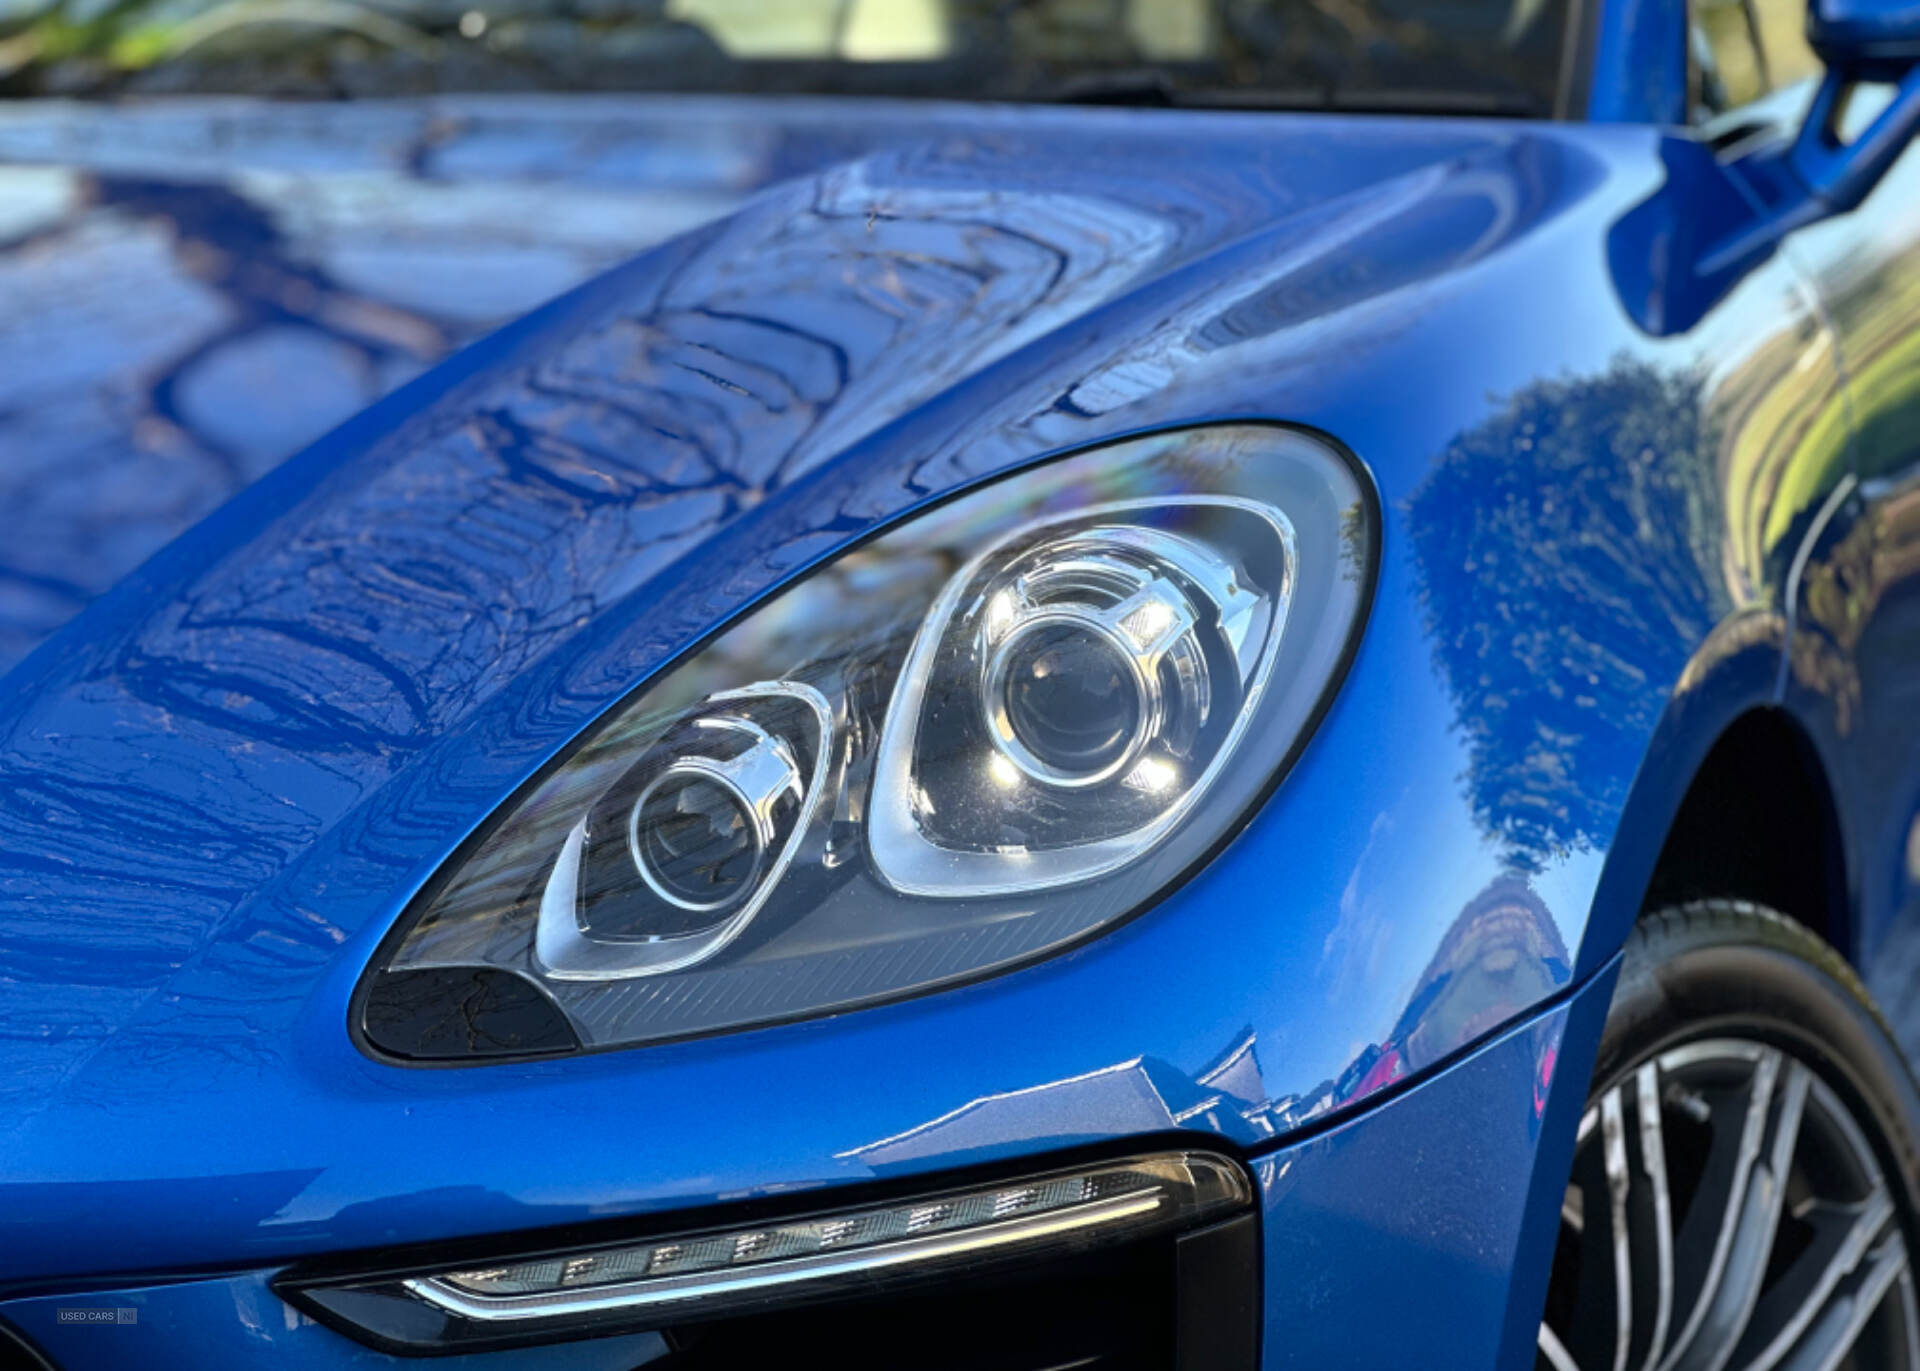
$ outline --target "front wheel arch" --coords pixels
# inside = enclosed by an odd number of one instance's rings
[[[1690,782],[1668,828],[1642,900],[1641,919],[1673,906],[1717,898],[1739,900],[1784,913],[1851,961],[1853,924],[1847,890],[1843,841],[1834,788],[1811,738],[1784,709],[1760,706],[1740,715],[1720,733]]]

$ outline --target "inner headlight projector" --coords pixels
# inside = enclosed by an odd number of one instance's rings
[[[1333,685],[1364,607],[1377,537],[1369,500],[1351,462],[1319,440],[1288,428],[1237,424],[1140,436],[1022,471],[912,517],[787,586],[613,709],[559,764],[502,809],[476,846],[441,872],[402,919],[358,998],[358,1019],[374,1051],[415,1060],[493,1058],[635,1044],[842,1010],[978,976],[1055,951],[1145,906],[1228,836],[1279,774]]]

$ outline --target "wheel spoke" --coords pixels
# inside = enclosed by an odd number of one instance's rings
[[[1553,1371],[1581,1371],[1578,1365],[1550,1328],[1544,1322],[1539,1326],[1538,1345],[1540,1352],[1547,1360]]]
[[[1730,1037],[1694,1040],[1664,1050],[1598,1092],[1581,1118],[1536,1364],[1543,1371],[1841,1371],[1920,1371],[1920,1284],[1910,1266],[1894,1188],[1889,1186],[1861,1118],[1809,1065],[1773,1045]]]
[[[1891,1219],[1895,1208],[1889,1194],[1883,1189],[1855,1203],[1817,1202],[1796,1216],[1814,1231],[1809,1245],[1766,1293],[1733,1360],[1742,1371],[1773,1371],[1833,1297],[1844,1278],[1856,1271],[1871,1245]]]
[[[1562,1223],[1576,1234],[1582,1233],[1584,1229],[1583,1194],[1577,1187],[1569,1186],[1563,1197],[1561,1216]]]
[[[1540,1327],[1540,1355],[1547,1359],[1549,1367],[1553,1367],[1553,1371],[1580,1371],[1580,1362],[1572,1360],[1572,1355],[1545,1322]]]
[[[1654,1249],[1655,1318],[1642,1366],[1643,1371],[1651,1371],[1663,1351],[1671,1318],[1673,1295],[1672,1206],[1666,1170],[1665,1145],[1661,1113],[1657,1062],[1647,1062],[1636,1071],[1636,1091],[1642,1169],[1648,1180],[1648,1225],[1652,1230]]]
[[[1901,1313],[1902,1338],[1905,1354],[1905,1365],[1910,1368],[1920,1365],[1920,1309],[1916,1308],[1913,1274],[1910,1262],[1907,1269],[1901,1272],[1895,1283],[1895,1297],[1898,1301]]]
[[[1625,1371],[1632,1340],[1633,1272],[1629,1240],[1627,1209],[1631,1180],[1626,1153],[1625,1128],[1620,1090],[1616,1087],[1603,1098],[1601,1110],[1602,1141],[1610,1204],[1610,1222],[1614,1271],[1616,1327],[1612,1371]]]
[[[1754,1165],[1761,1158],[1782,1058],[1778,1050],[1761,1048],[1742,1103],[1737,1093],[1707,1102],[1714,1113],[1714,1137],[1703,1177],[1680,1236],[1680,1271],[1703,1271],[1691,1289],[1682,1288],[1681,1301],[1690,1311],[1666,1356],[1659,1364],[1660,1371],[1675,1371],[1687,1360],[1713,1309],[1730,1262],[1734,1257]],[[1729,1126],[1737,1114],[1741,1119],[1737,1132]]]
[[[1593,1371],[1620,1371],[1631,1336],[1631,1287],[1633,1267],[1625,1213],[1632,1185],[1625,1154],[1622,1103],[1618,1088],[1608,1091],[1582,1120],[1582,1134],[1593,1137],[1597,1145],[1580,1149],[1585,1162],[1574,1176],[1574,1186],[1563,1206],[1563,1216],[1571,1209],[1581,1217],[1576,1228],[1584,1268],[1596,1277],[1584,1284],[1564,1343],[1574,1362]]]
[[[1875,1246],[1856,1270],[1844,1277],[1833,1299],[1824,1308],[1806,1336],[1781,1365],[1783,1371],[1834,1371],[1846,1358],[1872,1314],[1896,1280],[1906,1270],[1907,1257],[1903,1242],[1896,1233]]]
[[[1776,1103],[1769,1114],[1763,1112],[1759,1155],[1752,1159],[1734,1211],[1730,1239],[1723,1244],[1724,1261],[1719,1262],[1718,1280],[1710,1282],[1695,1313],[1693,1341],[1674,1364],[1679,1371],[1722,1371],[1730,1359],[1757,1302],[1773,1246],[1811,1077],[1798,1061],[1786,1061],[1780,1071]],[[1756,1114],[1749,1112],[1749,1130]]]

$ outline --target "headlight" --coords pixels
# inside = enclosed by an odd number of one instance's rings
[[[941,505],[836,558],[769,599],[612,711],[558,766],[502,809],[471,854],[442,871],[398,925],[360,996],[359,1019],[374,1049],[414,1060],[487,1057],[639,1043],[836,1011],[980,976],[1060,949],[1145,906],[1225,839],[1278,775],[1333,683],[1363,609],[1376,538],[1369,502],[1348,460],[1295,430],[1241,424],[1130,439],[1019,473]]]

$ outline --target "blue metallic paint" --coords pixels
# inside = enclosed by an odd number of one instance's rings
[[[1882,1006],[1908,1056],[1920,1061],[1920,740],[1912,722],[1920,716],[1914,664],[1920,644],[1920,425],[1920,173],[1920,152],[1909,147],[1854,215],[1839,217],[1794,236],[1793,252],[1828,300],[1857,433],[1852,464],[1859,483],[1837,502],[1809,556],[1797,603],[1799,623],[1786,680],[1786,702],[1818,748],[1838,805],[1852,927],[1849,952]]]
[[[1343,1336],[1334,1308],[1365,1321],[1370,1272],[1446,1257],[1448,1206],[1496,1199],[1459,1281],[1461,1365],[1515,1350],[1535,1304],[1505,1284],[1564,1165],[1608,979],[1667,823],[1712,738],[1748,709],[1777,702],[1792,618],[1823,622],[1796,552],[1847,488],[1850,425],[1827,315],[1794,268],[1854,225],[1838,218],[1695,299],[1648,234],[1610,253],[1610,236],[1693,196],[1728,198],[1728,169],[1653,128],[994,109],[856,147],[481,341],[285,463],[98,599],[0,684],[0,978],[0,1289],[106,1288],[317,1253],[727,1202],[1184,1127],[1252,1152],[1427,1075],[1365,1117],[1269,1153],[1269,1364]],[[1331,433],[1368,463],[1382,496],[1384,553],[1373,616],[1345,687],[1277,795],[1219,858],[1152,911],[1095,943],[989,983],[828,1020],[577,1060],[430,1072],[373,1063],[347,1041],[346,1001],[375,944],[448,852],[569,737],[708,630],[854,537],[974,481],[1126,432],[1227,418],[1282,419]],[[1848,777],[1833,685],[1871,643],[1830,634],[1839,668],[1792,643],[1790,703],[1834,757],[1868,949],[1894,922],[1882,881],[1902,804]],[[1384,1210],[1405,1138],[1474,1171],[1471,1185]],[[246,1300],[257,1275],[159,1288],[152,1300]],[[1852,687],[1863,719],[1911,688],[1891,664]],[[1520,1098],[1548,1111],[1485,1155],[1432,1142],[1521,1128]],[[1309,1301],[1279,1273],[1318,1268],[1328,1300]],[[1565,1020],[1551,1094],[1529,1095]]]
[[[8,102],[0,110],[0,412],[0,505],[17,518],[0,550],[0,670],[236,491],[388,391],[530,308],[660,241],[726,213],[763,186],[887,145],[938,139],[974,116],[955,107],[892,106],[881,120],[834,102],[785,101],[776,120],[760,116],[751,102],[518,97],[307,105],[201,100],[117,104]]]
[[[8,1302],[7,1315],[37,1350],[58,1366],[137,1365],[150,1371],[204,1371],[208,1368],[268,1364],[290,1371],[396,1371],[424,1363],[359,1345],[292,1308],[269,1286],[271,1271],[256,1271],[185,1282],[89,1291],[83,1295],[45,1296]],[[511,1351],[445,1356],[426,1363],[439,1371],[634,1371],[668,1355],[667,1339],[659,1333],[644,1333]],[[136,1311],[130,1324],[62,1324],[58,1311],[77,1308]]]
[[[1589,84],[1586,117],[1595,123],[1622,123],[1677,127],[1686,124],[1688,65],[1684,0],[1608,0],[1601,7]]]
[[[1868,68],[1883,61],[1891,65],[1885,79],[1897,80],[1904,67],[1920,56],[1920,7],[1907,0],[1819,0],[1809,6],[1808,38],[1814,48],[1829,65],[1848,63]]]
[[[1382,615],[1308,759],[1257,827],[1178,898],[1109,939],[1000,982],[836,1020],[641,1053],[450,1074],[403,1071],[359,1058],[341,1032],[350,986],[395,912],[455,839],[653,664],[835,544],[936,491],[1049,450],[1176,419],[1290,411],[1381,455],[1432,450],[1465,396],[1500,388],[1434,375],[1396,412],[1342,391],[1300,314],[1366,325],[1347,355],[1410,353],[1497,283],[1444,291],[1473,262],[1525,271],[1527,240],[1609,170],[1566,137],[1499,128],[1427,131],[1349,120],[1287,134],[1270,120],[1222,117],[1220,174],[1148,183],[1129,173],[1155,138],[1188,141],[1184,123],[1036,114],[1005,117],[1001,136],[806,180],[533,316],[373,410],[261,484],[98,605],[18,672],[8,713],[11,847],[44,850],[80,811],[91,876],[69,887],[57,862],[22,871],[13,888],[45,975],[9,1001],[15,1023],[76,1005],[75,982],[103,981],[55,1047],[24,1032],[7,1146],[36,1160],[8,1192],[8,1223],[35,1230],[99,1193],[148,1217],[111,1243],[80,1220],[8,1275],[181,1267],[256,1252],[275,1256],[691,1202],[941,1165],[1185,1122],[1251,1145],[1379,1083],[1361,1049],[1396,1039],[1405,1070],[1422,1068],[1565,984],[1596,859],[1542,850],[1513,901],[1513,864],[1462,803],[1452,756],[1358,769],[1382,719],[1447,721],[1417,612]],[[518,1160],[459,1208],[431,1198],[471,1183],[475,1126],[509,1110]],[[1289,881],[1286,920],[1232,892],[1300,844],[1328,855]],[[1418,572],[1390,514],[1381,604],[1414,607]],[[1416,983],[1457,987],[1483,956],[1506,967],[1401,1023]],[[1432,297],[1411,329],[1367,300],[1398,285]],[[1380,281],[1346,277],[1356,241],[1396,251]],[[184,1179],[242,1177],[236,1203],[209,1212]],[[1347,204],[1311,207],[1297,188],[1310,168]],[[116,924],[143,950],[87,957]],[[1439,916],[1412,935],[1401,912],[1416,893]],[[936,353],[948,388],[882,429],[932,383]],[[1165,1008],[1148,1023],[1130,1009],[1150,988]],[[715,1168],[713,1138],[737,1138],[737,1158]],[[1259,398],[1293,369],[1295,401]],[[1052,1042],[1031,1043],[1032,1021],[1058,1023]],[[1225,990],[1265,964],[1252,996]]]
[[[1264,1198],[1267,1367],[1392,1366],[1417,1358],[1422,1366],[1532,1366],[1549,1265],[1527,1255],[1551,1250],[1592,1062],[1618,966],[1615,961],[1557,1006],[1509,1030],[1440,1074],[1361,1118],[1263,1156],[1256,1166]],[[1417,1353],[1408,1343],[1418,1328]]]
[[[1528,1366],[1545,1289],[1545,1266],[1518,1259],[1539,1241],[1528,1215],[1557,1215],[1586,1081],[1617,967],[1610,966],[1571,996],[1507,1031],[1360,1119],[1264,1153],[1254,1166],[1263,1211],[1267,1338],[1264,1365],[1279,1368],[1402,1364],[1409,1327],[1420,1327],[1425,1366]],[[42,1295],[8,1302],[7,1316],[61,1365],[85,1365],[94,1356],[137,1357],[154,1371],[242,1364],[270,1344],[277,1366],[389,1371],[422,1363],[347,1343],[277,1299],[264,1270],[161,1285],[100,1287],[82,1296]],[[657,1357],[661,1339],[644,1335],[433,1361],[450,1370],[628,1371]],[[58,1310],[75,1306],[137,1309],[138,1325],[98,1327],[59,1323]],[[1393,1317],[1381,1318],[1383,1298],[1393,1305]]]

